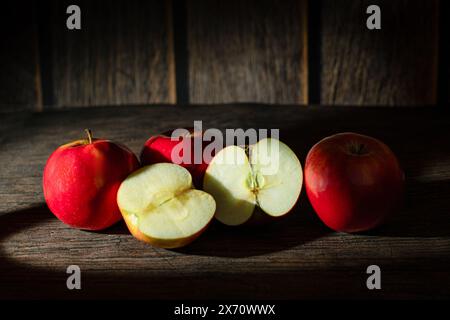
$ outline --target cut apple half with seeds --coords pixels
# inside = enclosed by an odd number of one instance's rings
[[[276,139],[266,138],[244,149],[238,146],[229,146],[223,149],[213,158],[206,171],[204,179],[204,190],[215,198],[217,207],[215,217],[224,224],[233,226],[243,224],[250,220],[259,210],[271,217],[280,217],[286,214],[293,208],[297,201],[301,191],[303,180],[303,173],[301,163],[295,154],[288,146]]]
[[[200,235],[206,228],[214,216],[216,205],[212,196],[203,191],[193,189],[192,178],[189,172],[179,165],[167,163],[158,163],[141,168],[130,175],[122,182],[117,195],[118,206],[131,233],[139,240],[164,248],[175,248],[187,245]]]

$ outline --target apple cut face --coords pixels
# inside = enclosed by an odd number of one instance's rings
[[[206,171],[203,184],[204,190],[213,196],[216,201],[216,218],[223,223],[229,225],[239,225],[247,221],[252,215],[255,208],[256,200],[256,196],[250,187],[252,180],[252,169],[245,150],[236,146],[230,146],[223,149],[213,158]]]
[[[159,163],[144,167],[133,173],[123,181],[119,189],[117,197],[118,205],[131,232],[136,238],[164,248],[174,248],[186,245],[192,241],[204,231],[212,219],[216,208],[215,201],[212,196],[202,191],[193,189],[192,178],[189,172],[184,168],[178,165],[167,163]]]
[[[237,146],[230,146],[223,149],[213,158],[207,169],[204,180],[204,190],[212,195],[216,201],[217,208],[215,216],[221,222],[227,225],[240,225],[248,221],[258,208],[271,217],[281,217],[290,211],[296,203],[301,191],[303,179],[302,167],[294,152],[286,145],[278,140],[269,138],[262,140],[248,148],[248,155],[245,149]]]

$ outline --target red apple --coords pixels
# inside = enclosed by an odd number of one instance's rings
[[[198,188],[202,188],[203,179],[205,172],[212,157],[208,157],[205,159],[201,155],[201,159],[195,163],[194,155],[194,151],[196,151],[196,144],[199,152],[203,155],[203,150],[206,145],[202,140],[202,132],[195,131],[191,128],[185,130],[189,133],[184,136],[178,137],[172,137],[172,130],[149,138],[146,142],[141,152],[140,159],[143,166],[158,163],[173,163],[178,164],[187,169],[192,175],[194,185]],[[184,159],[184,150],[190,150],[191,155]]]
[[[336,231],[349,232],[359,232],[368,230],[378,226],[391,214],[398,208],[401,202],[404,189],[404,174],[394,153],[382,142],[371,137],[353,133],[342,133],[325,138],[312,147],[307,156],[305,167],[305,184],[308,197],[314,209],[320,218],[327,226]]]
[[[118,207],[116,199],[118,189],[121,183],[128,175],[139,167],[139,163],[135,155],[127,148],[111,141],[100,139],[93,139],[88,129],[88,139],[78,140],[61,146],[54,151],[49,158],[44,169],[43,180],[44,197],[50,210],[64,223],[75,228],[91,230],[102,230],[121,220],[122,216]]]

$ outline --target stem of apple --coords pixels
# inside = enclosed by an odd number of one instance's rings
[[[358,142],[354,142],[350,144],[349,149],[350,154],[357,155],[359,156],[367,153],[366,145],[362,143]]]
[[[89,129],[85,129],[85,131],[88,137],[88,141],[90,145],[91,144],[93,139],[92,131]]]
[[[357,152],[358,155],[362,155],[364,153],[365,149],[365,145],[361,143],[362,144],[359,144]]]

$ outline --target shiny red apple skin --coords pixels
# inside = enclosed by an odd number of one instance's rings
[[[305,167],[305,185],[307,194],[312,206],[321,220],[332,230],[351,233],[367,231],[380,225],[392,214],[398,209],[402,202],[404,190],[404,174],[395,155],[385,144],[378,140],[370,137],[354,133],[342,133],[325,138],[312,147],[307,156]]]
[[[72,227],[87,230],[101,230],[109,227],[122,219],[116,200],[117,192],[121,183],[128,175],[139,167],[138,159],[128,148],[107,140],[93,139],[90,144],[88,140],[80,140],[61,146],[52,153],[45,166],[43,177],[43,185],[44,195],[47,205],[54,215],[64,223]]]
[[[140,156],[140,160],[143,166],[163,162],[179,164],[190,172],[193,178],[193,182],[196,188],[202,188],[203,182],[203,178],[209,163],[213,157],[202,158],[201,163],[194,163],[194,150],[195,140],[199,138],[202,154],[206,143],[201,140],[202,136],[201,132],[194,132],[192,128],[187,129],[191,134],[185,137],[181,137],[172,139],[171,136],[172,130],[159,135],[151,136],[145,143]],[[183,161],[183,149],[178,155],[174,154],[174,159],[172,156],[173,149],[180,143],[191,149],[191,154],[190,161],[187,162]]]

